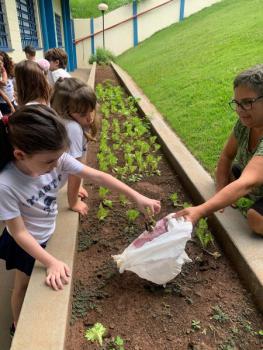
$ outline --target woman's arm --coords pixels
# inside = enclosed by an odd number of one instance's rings
[[[183,216],[192,222],[195,223],[201,218],[209,215],[214,212],[231,204],[241,197],[247,195],[255,187],[263,184],[263,156],[254,156],[247,165],[241,174],[240,178],[226,186],[218,192],[210,199],[204,203],[198,206],[193,207],[184,209],[176,213],[175,216],[179,217]]]
[[[47,269],[46,284],[56,290],[63,289],[63,284],[67,284],[69,280],[70,272],[69,267],[65,264],[54,257],[41,247],[39,243],[30,235],[25,226],[22,217],[17,217],[10,220],[6,220],[6,225],[8,228],[8,230],[18,245],[34,258],[42,263]]]
[[[77,174],[80,176],[88,179],[92,182],[97,184],[103,186],[121,193],[128,197],[132,200],[135,201],[140,211],[147,215],[147,209],[148,207],[152,215],[160,211],[160,203],[158,200],[150,199],[142,195],[125,184],[112,176],[108,174],[89,167],[85,166],[81,173]]]
[[[219,191],[227,185],[229,184],[230,180],[231,169],[232,163],[236,155],[238,147],[238,144],[236,139],[233,133],[232,133],[229,138],[221,154],[217,164],[216,173],[216,189],[217,193]]]

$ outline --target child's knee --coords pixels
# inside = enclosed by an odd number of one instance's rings
[[[253,209],[249,209],[247,213],[247,217],[248,223],[253,232],[257,233],[255,234],[263,235],[263,216],[255,210]]]

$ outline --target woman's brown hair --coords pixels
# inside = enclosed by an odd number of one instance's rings
[[[50,93],[50,88],[48,83],[41,69],[36,62],[31,61],[27,60],[24,60],[15,65],[15,70],[16,90],[18,106],[22,106],[33,101],[40,100],[45,101],[46,105],[49,103]]]

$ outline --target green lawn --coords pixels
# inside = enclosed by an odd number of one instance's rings
[[[132,1],[130,0],[78,0],[70,0],[70,4],[72,16],[75,18],[84,18],[97,17],[101,15],[101,13],[97,8],[99,3],[106,3],[109,7],[109,11],[111,11]]]
[[[190,17],[185,20],[157,33],[134,49],[128,51],[119,57],[117,61],[134,79],[160,111],[190,150],[212,174],[213,173],[219,154],[236,120],[236,115],[228,108],[228,102],[232,97],[232,80],[238,72],[251,66],[263,62],[263,0],[225,0]]]

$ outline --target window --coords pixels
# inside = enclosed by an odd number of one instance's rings
[[[57,14],[55,14],[55,19],[56,29],[57,39],[57,43],[58,47],[62,47],[62,39],[61,22],[61,17]]]
[[[5,18],[3,10],[3,6],[1,2],[0,3],[0,49],[8,49],[8,40],[7,35],[5,22]]]
[[[38,38],[36,25],[33,0],[16,0],[17,11],[18,15],[19,24],[21,39],[22,46],[23,48],[28,45],[30,45],[34,47],[38,47]]]

